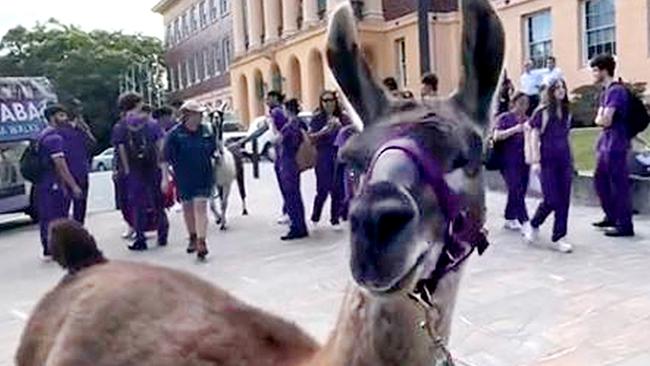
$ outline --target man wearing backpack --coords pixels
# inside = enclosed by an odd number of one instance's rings
[[[590,64],[595,81],[604,87],[600,100],[600,105],[595,122],[602,130],[597,145],[597,165],[594,178],[595,187],[601,203],[605,216],[603,220],[592,224],[598,228],[605,229],[605,235],[612,237],[629,237],[634,235],[632,215],[631,190],[627,162],[627,156],[630,148],[631,132],[630,124],[631,114],[630,106],[633,96],[622,84],[614,82],[614,75],[616,63],[613,57],[608,55],[601,55],[592,60]]]
[[[68,111],[61,105],[51,105],[45,109],[44,114],[49,126],[41,132],[37,143],[39,162],[42,170],[36,183],[36,193],[39,215],[40,232],[44,260],[52,259],[48,241],[49,224],[56,219],[68,218],[72,199],[81,199],[83,195],[81,179],[88,174],[89,165],[84,146],[86,142],[85,135],[71,125]]]
[[[124,113],[122,124],[114,130],[113,143],[119,154],[120,170],[124,177],[124,187],[126,195],[126,199],[123,203],[130,206],[125,211],[133,223],[136,235],[135,242],[127,248],[136,251],[142,251],[148,249],[145,234],[151,227],[157,226],[158,232],[158,245],[163,247],[167,244],[169,225],[164,208],[164,197],[160,187],[161,185],[162,173],[160,168],[163,139],[163,132],[159,125],[149,118],[149,113],[142,110],[142,102],[135,93],[131,98],[136,102]]]

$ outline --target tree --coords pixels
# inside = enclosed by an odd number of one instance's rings
[[[602,88],[596,85],[591,84],[580,86],[572,91],[573,97],[571,101],[570,107],[573,118],[573,123],[572,127],[589,127],[594,126],[594,122],[599,104],[599,99]],[[630,89],[632,93],[643,100],[643,96],[646,89],[646,83],[642,82],[624,82],[625,86]]]
[[[60,100],[65,103],[78,98],[83,104],[83,113],[99,141],[99,149],[105,148],[109,142],[111,128],[118,115],[116,104],[120,86],[121,77],[133,64],[141,64],[151,68],[160,68],[163,64],[163,47],[159,39],[150,37],[97,30],[86,32],[74,26],[64,25],[52,19],[44,24],[39,24],[29,30],[21,26],[9,30],[0,42],[0,76],[46,76],[53,82]],[[162,81],[157,78],[154,87],[163,89]]]

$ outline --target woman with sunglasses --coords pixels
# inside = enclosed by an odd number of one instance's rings
[[[310,124],[310,136],[316,147],[317,151],[317,157],[315,169],[316,173],[317,189],[317,193],[314,202],[311,219],[314,224],[318,223],[320,220],[324,203],[329,195],[331,200],[330,221],[333,226],[339,225],[340,221],[340,208],[341,198],[338,190],[334,191],[335,183],[335,173],[338,149],[334,143],[341,127],[349,124],[350,120],[341,110],[336,94],[331,91],[325,91],[321,94],[319,108],[316,113]]]

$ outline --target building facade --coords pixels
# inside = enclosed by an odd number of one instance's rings
[[[230,66],[233,56],[232,33],[232,4],[242,0],[161,0],[152,10],[163,15],[165,30],[166,60],[171,100],[196,100],[212,108],[217,108],[227,111],[232,111],[232,101],[230,83]]]
[[[539,68],[547,56],[554,55],[566,78],[569,91],[580,86],[593,83],[588,65],[591,58],[599,53],[610,53],[616,56],[618,67],[617,72],[624,80],[638,82],[650,82],[650,1],[646,0],[495,0],[494,4],[504,24],[507,39],[506,70],[517,86],[524,61],[531,58]]]
[[[330,14],[342,0],[242,0],[233,2],[233,42],[235,59],[231,67],[231,73],[234,107],[242,122],[246,124],[256,117],[264,114],[264,93],[270,90],[280,90],[288,96],[300,99],[304,110],[312,110],[317,107],[320,93],[325,89],[333,89],[334,83],[326,64],[325,54],[327,21]],[[360,43],[366,57],[377,78],[392,76],[396,78],[401,87],[417,93],[420,87],[420,63],[417,9],[417,0],[356,0],[351,1],[358,19]],[[431,0],[429,17],[431,46],[429,56],[433,71],[439,73],[441,91],[452,91],[458,78],[460,26],[456,0]]]

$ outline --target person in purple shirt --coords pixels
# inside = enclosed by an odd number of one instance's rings
[[[277,91],[273,90],[267,93],[266,102],[269,112],[267,124],[264,128],[270,129],[275,137],[274,148],[276,152],[276,158],[274,162],[274,169],[279,188],[283,197],[284,197],[282,181],[280,174],[280,163],[279,158],[280,142],[281,130],[288,122],[287,115],[283,107],[284,95]],[[282,209],[282,215],[278,220],[279,224],[289,224],[289,219],[286,202],[283,202]]]
[[[627,161],[627,157],[630,147],[630,140],[627,128],[629,94],[627,90],[622,84],[614,82],[614,76],[616,65],[614,58],[608,55],[603,55],[595,58],[590,64],[596,82],[604,87],[600,100],[600,105],[595,122],[602,130],[596,146],[597,154],[597,165],[594,177],[594,184],[602,206],[605,216],[602,221],[594,223],[596,227],[606,229],[605,235],[612,237],[627,237],[634,236],[632,217],[631,191]]]
[[[140,108],[136,107],[124,114],[124,121],[114,132],[113,141],[119,153],[119,161],[121,171],[124,177],[124,187],[126,195],[125,208],[132,216],[132,223],[135,230],[135,242],[127,248],[136,251],[142,251],[147,249],[145,233],[151,226],[157,226],[158,232],[158,245],[163,246],[167,245],[169,226],[168,220],[164,209],[163,191],[161,189],[161,159],[163,136],[162,130],[157,123],[150,119],[148,112],[142,111],[140,102]]]
[[[354,196],[359,183],[359,174],[353,170],[348,168],[347,164],[339,159],[337,159],[336,172],[336,179],[335,190],[343,193],[335,193],[341,197],[341,200],[339,214],[341,219],[347,221],[349,212],[349,208],[351,201]],[[350,138],[360,133],[359,128],[353,123],[349,123],[348,125],[341,128],[334,143],[338,150],[340,151]]]
[[[345,125],[351,124],[349,118],[345,115],[340,107],[336,94],[331,91],[324,91],[321,95],[319,108],[316,114],[311,121],[310,126],[310,137],[316,146],[317,152],[317,156],[315,168],[316,177],[317,191],[314,201],[311,221],[315,224],[320,221],[323,208],[325,202],[329,196],[331,200],[330,205],[330,222],[334,227],[340,224],[340,202],[342,197],[333,189],[336,183],[335,176],[335,172],[338,150],[334,142],[341,128]]]
[[[534,173],[540,176],[543,198],[531,222],[532,230],[525,234],[526,240],[531,243],[537,240],[539,233],[539,228],[552,212],[554,214],[554,223],[552,237],[551,248],[564,253],[572,252],[573,246],[564,239],[567,233],[568,216],[570,203],[573,168],[573,163],[569,138],[570,132],[571,117],[569,112],[567,90],[565,82],[561,79],[556,79],[544,91],[546,95],[542,98],[543,103],[534,113],[530,121],[533,151],[532,155],[532,169]]]
[[[157,121],[160,127],[164,133],[168,133],[172,129],[179,123],[174,117],[174,112],[172,108],[167,106],[163,106],[153,111],[152,118]]]
[[[84,149],[79,150],[78,146],[83,146],[85,139],[84,134],[70,124],[69,113],[62,105],[53,105],[46,108],[44,115],[49,124],[40,134],[38,140],[38,151],[40,163],[44,170],[39,180],[36,184],[36,193],[39,216],[40,232],[43,258],[48,261],[51,257],[48,239],[49,225],[55,220],[68,217],[72,199],[81,199],[83,195],[83,190],[81,186],[81,181],[88,171],[88,160]]]
[[[88,163],[82,173],[79,177],[75,177],[80,183],[83,193],[81,198],[77,199],[73,199],[72,203],[73,211],[73,218],[83,225],[85,222],[87,207],[87,201],[89,185],[89,178],[90,164],[92,160],[92,152],[96,146],[97,141],[90,128],[83,116],[83,108],[81,102],[76,98],[71,101],[72,111],[71,126],[78,131],[75,133],[80,137],[75,141],[83,141],[83,145],[79,145],[75,146],[74,151],[80,154],[85,153],[86,159]]]
[[[510,111],[502,114],[498,117],[493,137],[495,142],[499,147],[501,166],[500,172],[504,179],[508,190],[508,196],[505,211],[506,222],[504,226],[506,229],[527,232],[531,230],[525,201],[526,193],[528,188],[530,169],[525,160],[524,147],[524,126],[528,119],[526,115],[528,108],[528,98],[526,94],[519,92],[513,96]]]
[[[278,161],[281,188],[287,212],[290,219],[290,232],[280,239],[286,241],[299,239],[307,237],[308,233],[305,221],[305,212],[300,187],[300,171],[296,160],[298,151],[304,137],[304,132],[301,127],[301,122],[297,117],[293,117],[281,128],[280,133],[281,137]]]

